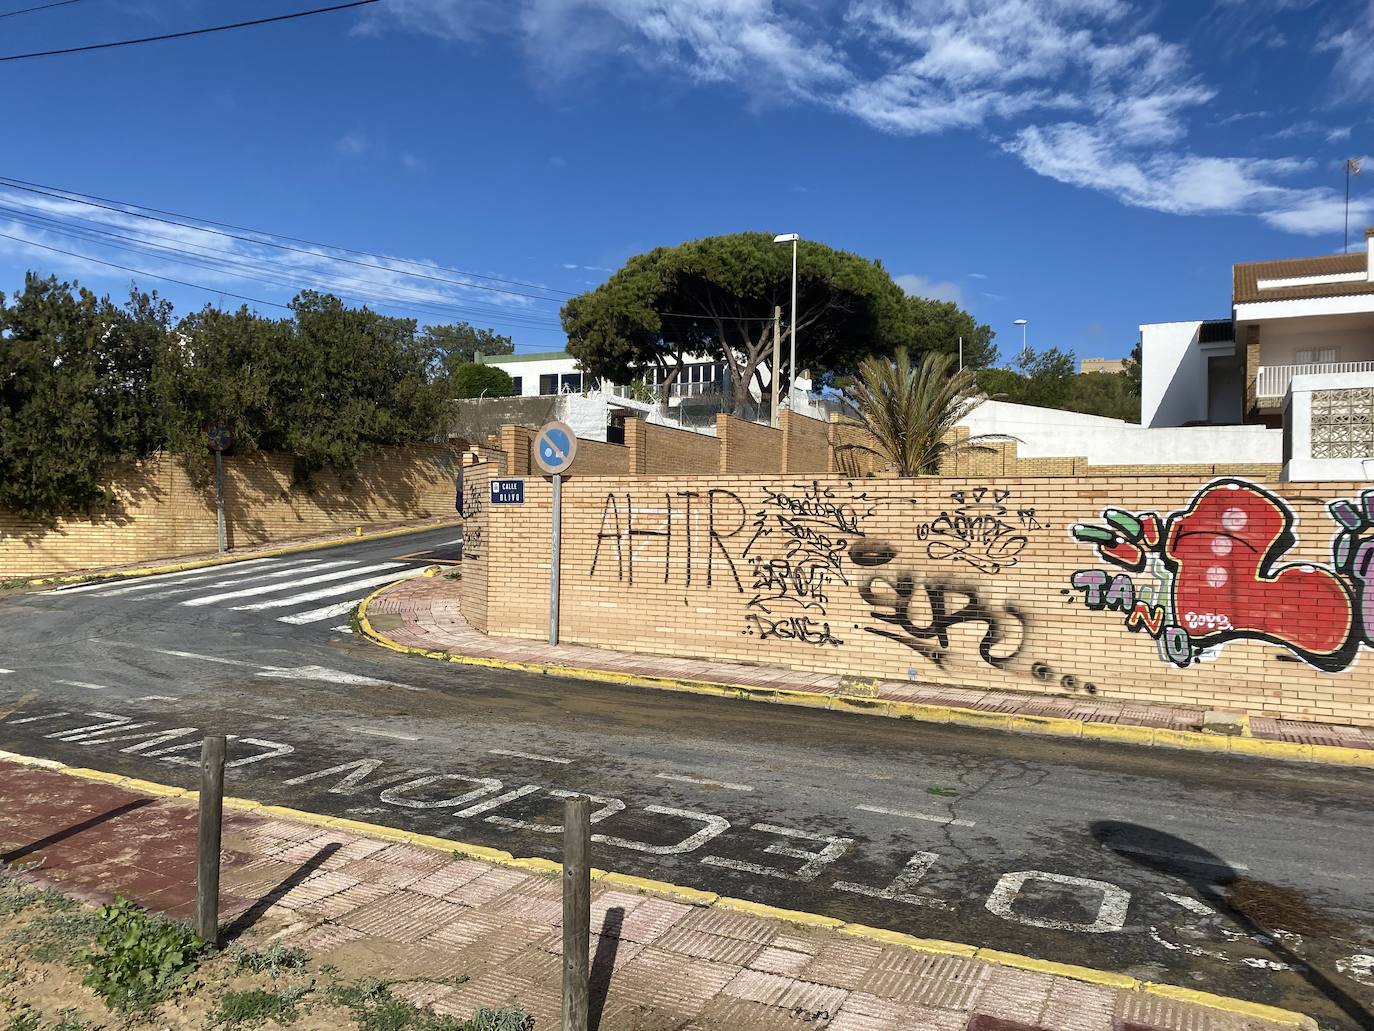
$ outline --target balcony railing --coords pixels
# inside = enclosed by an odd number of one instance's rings
[[[1258,371],[1256,395],[1258,399],[1282,399],[1286,394],[1293,377],[1298,375],[1354,373],[1374,371],[1374,361],[1359,361],[1316,364],[1273,366],[1261,366]]]

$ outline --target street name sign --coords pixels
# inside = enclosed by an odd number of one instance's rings
[[[523,504],[525,500],[524,479],[494,479],[489,482],[491,504],[500,505]]]

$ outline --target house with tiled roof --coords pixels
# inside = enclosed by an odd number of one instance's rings
[[[1235,264],[1230,318],[1141,325],[1142,372],[1142,424],[1151,427],[1256,424],[1285,430],[1285,461],[1294,479],[1316,471],[1335,477],[1374,478],[1374,334],[1374,230],[1366,230],[1364,246],[1353,253]],[[1320,467],[1303,465],[1310,459],[1329,460]]]

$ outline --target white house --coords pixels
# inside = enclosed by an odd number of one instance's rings
[[[1142,365],[1142,424],[1151,427],[1173,426],[1258,424],[1276,428],[1282,426],[1285,398],[1296,377],[1322,376],[1325,390],[1341,378],[1374,371],[1374,230],[1366,230],[1365,246],[1352,254],[1236,264],[1233,268],[1233,291],[1230,318],[1141,325]]]

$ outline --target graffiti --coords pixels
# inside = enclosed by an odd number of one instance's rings
[[[605,498],[589,575],[595,577],[599,566],[604,572],[613,564],[618,582],[636,584],[636,567],[661,568],[661,583],[677,581],[690,588],[695,580],[713,588],[718,566],[724,568],[741,594],[745,589],[726,541],[744,531],[747,519],[744,504],[735,493],[721,488],[704,491],[663,492],[662,507],[636,507],[631,493],[608,493]]]
[[[742,557],[750,563],[753,595],[747,606],[745,635],[757,635],[760,641],[775,638],[817,645],[839,645],[844,642],[832,635],[829,623],[824,621],[832,584],[850,585],[843,561],[854,538],[862,538],[861,522],[873,513],[865,491],[845,501],[831,487],[814,482],[794,492],[764,488],[764,501],[752,520],[753,533]],[[772,544],[768,554],[762,554],[764,544]]]
[[[977,655],[986,664],[1000,670],[1007,668],[1021,656],[1028,643],[1029,620],[1025,612],[1015,605],[1005,604],[995,607],[984,602],[976,588],[966,585],[929,582],[918,583],[911,573],[901,573],[891,578],[876,575],[859,588],[861,596],[870,607],[873,617],[895,629],[865,627],[866,632],[898,642],[912,649],[942,670],[952,663],[950,631],[965,624],[981,625],[983,629],[977,643]]]
[[[468,481],[464,490],[461,509],[464,521],[463,530],[463,545],[461,557],[468,560],[480,559],[484,541],[483,529],[485,522],[483,515],[487,502],[487,489],[486,482],[476,482]]]
[[[1362,644],[1374,643],[1370,617],[1374,612],[1370,572],[1374,557],[1374,491],[1365,491],[1359,502],[1336,500],[1328,508],[1337,525],[1330,566],[1283,560],[1296,544],[1296,517],[1283,499],[1252,483],[1224,477],[1201,489],[1186,508],[1163,517],[1154,512],[1133,513],[1116,507],[1103,510],[1103,525],[1079,524],[1070,531],[1075,540],[1094,546],[1101,560],[1125,572],[1094,569],[1075,571],[1070,580],[1089,609],[1117,611],[1130,631],[1143,631],[1157,642],[1162,659],[1180,667],[1215,657],[1220,645],[1248,639],[1278,645],[1306,663],[1330,673],[1344,670],[1354,661]]]
[[[1013,512],[1006,504],[1012,492],[1001,489],[981,487],[971,490],[954,491],[949,496],[956,507],[941,512],[937,517],[916,527],[917,539],[925,543],[925,553],[929,559],[962,562],[984,574],[995,574],[1016,564],[1019,556],[1030,542],[1030,532],[1044,528],[1033,507],[1019,507]],[[915,498],[911,504],[921,504]]]
[[[745,630],[745,635],[756,635],[759,641],[774,639],[800,642],[818,646],[840,646],[843,642],[833,636],[829,623],[816,620],[808,616],[789,616],[776,619],[756,612],[750,612],[745,617],[750,626]]]

